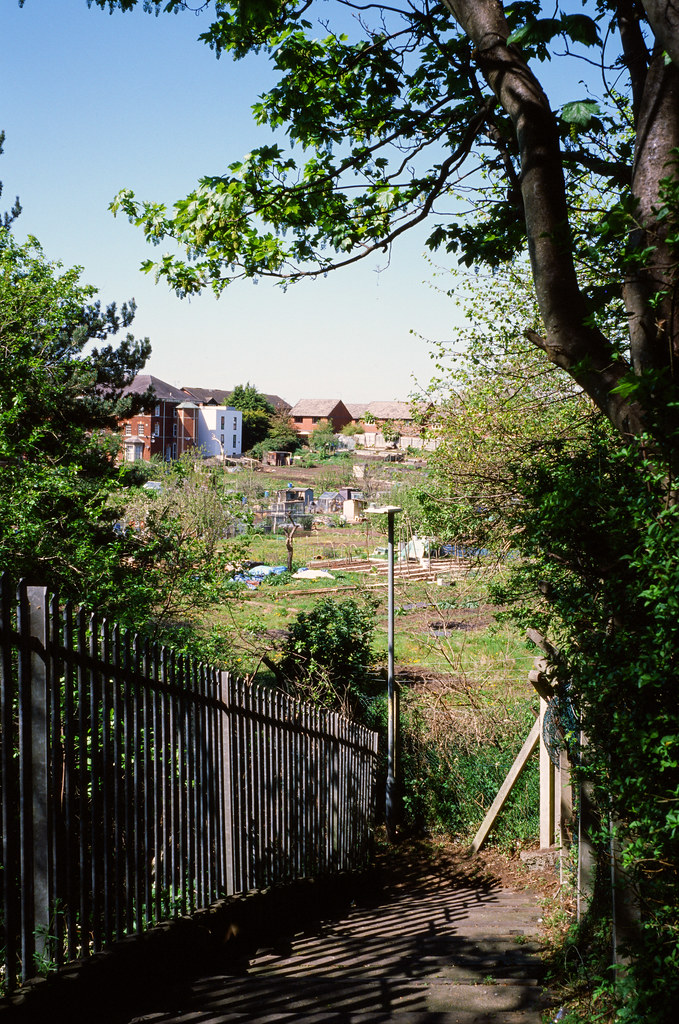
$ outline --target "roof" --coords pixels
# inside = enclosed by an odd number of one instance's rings
[[[202,405],[209,405],[226,406],[234,389],[228,390],[213,388],[190,387],[184,386],[183,391],[190,396],[198,403]],[[272,394],[263,394],[267,401],[274,409],[281,410],[286,410],[290,408],[290,404],[284,399],[278,395]]]
[[[345,402],[345,407],[349,412],[353,419],[361,419],[364,413],[368,407],[368,403],[349,403]]]
[[[290,411],[290,416],[327,417],[336,409],[338,405],[343,405],[340,399],[302,399],[295,404]]]
[[[123,394],[142,394],[152,387],[156,400],[177,403],[185,401],[186,395],[183,391],[169,384],[150,374],[138,374],[129,386],[124,389]]]
[[[374,401],[367,405],[366,410],[377,420],[403,420],[408,421],[413,420],[415,414],[419,413],[423,413],[430,407],[430,403],[422,402],[386,402]]]
[[[231,392],[226,390],[194,387],[189,388],[184,386],[182,390],[197,402],[202,405],[226,405]]]
[[[291,408],[290,404],[286,400],[279,396],[274,394],[265,394],[265,397],[270,404],[277,410],[288,410]]]

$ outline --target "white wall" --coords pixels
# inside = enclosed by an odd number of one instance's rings
[[[207,456],[221,456],[223,438],[223,454],[227,457],[240,455],[242,451],[242,412],[231,407],[203,406],[198,409],[198,432],[197,443]]]

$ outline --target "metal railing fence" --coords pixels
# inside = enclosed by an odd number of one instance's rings
[[[101,950],[110,942],[172,916],[207,905],[219,897],[301,877],[362,867],[366,864],[373,812],[377,736],[371,730],[314,706],[300,704],[287,695],[236,681],[227,673],[154,646],[107,620],[49,596],[44,589],[21,585],[15,595],[5,577],[0,582],[0,788],[2,849],[0,942],[4,991],[42,970]]]

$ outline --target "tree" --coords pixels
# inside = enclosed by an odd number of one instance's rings
[[[290,417],[284,411],[279,410],[271,417],[269,433],[265,440],[270,450],[292,452],[301,446],[300,436],[296,430]]]
[[[290,690],[298,699],[315,701],[324,706],[347,713],[356,712],[360,706],[367,672],[374,659],[372,649],[375,602],[368,600],[364,606],[349,598],[339,602],[327,597],[319,600],[310,612],[300,612],[290,626],[278,670],[288,681]]]
[[[250,451],[254,446],[263,441],[269,432],[274,409],[263,394],[248,382],[244,385],[237,385],[229,397],[229,405],[243,412],[242,445],[244,451]]]
[[[22,577],[103,608],[149,606],[150,596],[146,580],[131,565],[137,545],[115,528],[121,513],[122,495],[116,463],[119,441],[113,433],[119,417],[133,415],[148,397],[122,394],[143,365],[151,349],[148,340],[138,341],[129,333],[115,348],[108,339],[132,323],[135,303],[102,307],[94,288],[80,283],[80,268],[64,270],[60,264],[48,262],[35,238],[20,244],[6,228],[0,229],[0,336],[3,351],[0,372],[0,565],[15,578]]]
[[[229,396],[229,405],[241,411],[260,411],[265,413],[270,416],[274,415],[275,410],[264,394],[260,393],[255,387],[248,382],[244,385],[237,385],[233,390]]]
[[[278,81],[254,107],[255,120],[276,130],[283,125],[296,148],[291,156],[276,143],[261,146],[221,175],[203,178],[199,187],[170,211],[158,204],[139,202],[126,190],[113,203],[140,225],[151,242],[172,238],[188,246],[189,259],[164,257],[152,268],[182,295],[209,286],[219,292],[237,276],[274,276],[288,281],[338,268],[388,248],[404,231],[428,218],[432,223],[429,245],[445,247],[465,263],[484,261],[496,266],[518,251],[528,250],[543,327],[529,336],[546,357],[569,372],[624,435],[636,435],[669,415],[665,386],[672,388],[678,313],[674,303],[677,179],[674,152],[679,142],[677,45],[672,31],[676,18],[669,0],[587,2],[583,13],[554,12],[545,18],[538,0],[527,0],[504,9],[499,0],[450,0],[438,5],[371,5],[352,21],[353,4],[337,2],[338,26],[319,39],[310,3],[288,4],[270,0],[259,5],[220,3],[202,38],[219,54],[265,53],[278,73]],[[581,57],[605,70],[601,97],[574,95],[554,112],[534,68],[557,54],[561,64]],[[485,196],[484,182],[503,185],[503,200],[487,204],[483,221],[470,227],[464,216],[443,217],[438,207],[460,206],[460,194],[468,197],[479,162],[485,167],[478,198]],[[594,176],[602,182],[609,197],[576,232],[573,225],[570,185]],[[617,252],[617,278],[591,286],[583,285],[578,270],[599,246]],[[628,351],[621,350],[600,326],[608,303],[622,296],[629,318]],[[641,392],[630,384],[630,374],[650,373],[655,383]],[[130,9],[135,0],[94,0],[102,7]],[[157,11],[188,7],[180,0],[147,4]]]
[[[13,222],[17,219],[21,212],[21,205],[18,195],[11,210],[0,213],[0,230],[4,229],[6,231],[10,228]],[[0,130],[0,155],[2,155],[5,138],[5,132]],[[0,197],[2,196],[3,186],[0,180]]]
[[[326,419],[321,419],[312,429],[309,435],[309,444],[314,450],[321,451],[336,446],[336,442],[334,430],[332,424]]]

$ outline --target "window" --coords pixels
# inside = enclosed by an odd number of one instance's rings
[[[234,431],[237,430],[237,418],[238,417],[234,416],[233,421],[233,429]]]
[[[221,417],[221,430],[224,431],[225,427],[225,417],[223,414]]]
[[[126,423],[125,426],[125,435],[129,437],[132,433],[132,427],[131,423]]]
[[[160,426],[158,422],[156,422],[154,426],[154,436],[159,438],[160,434]]]
[[[295,416],[294,418],[294,422],[298,423],[302,423],[304,418],[301,416]]]
[[[177,425],[175,422],[173,425],[173,437],[176,437],[177,435]]]
[[[233,444],[232,446],[234,450],[236,449],[237,445],[237,437],[234,433],[233,438]]]
[[[175,459],[177,458],[177,445],[175,441],[172,446],[172,458]]]
[[[137,432],[138,436],[143,437],[145,433],[144,422],[139,422],[137,428]]]
[[[155,407],[155,415],[160,417],[161,413],[161,407],[159,402]]]

